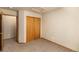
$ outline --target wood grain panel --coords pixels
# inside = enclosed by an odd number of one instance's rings
[[[25,41],[29,42],[35,39],[41,38],[40,37],[40,18],[35,17],[27,16],[26,21],[27,19],[26,23],[27,21],[27,28],[26,26],[27,32],[26,30],[27,40]]]
[[[35,37],[33,38],[37,39],[40,38],[40,18],[34,18],[34,35]]]
[[[34,39],[34,26],[33,17],[27,17],[27,42],[29,42]]]

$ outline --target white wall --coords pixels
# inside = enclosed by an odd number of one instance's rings
[[[31,11],[26,11],[20,10],[19,13],[19,43],[26,43],[26,16],[27,16],[40,17],[41,18],[42,17],[41,14],[36,13]]]
[[[3,35],[3,39],[7,39],[16,37],[16,17],[14,16],[7,16],[3,15],[2,18],[2,29]]]
[[[41,34],[42,32],[41,37],[43,37],[49,40],[57,43],[64,46],[72,49],[76,51],[79,51],[79,8],[77,7],[78,8],[74,7],[76,8],[70,8],[64,7],[66,8],[62,8],[58,10],[54,11],[44,14],[43,13],[42,26],[42,30]]]
[[[20,10],[19,13],[19,43],[25,43],[24,38],[24,11]]]

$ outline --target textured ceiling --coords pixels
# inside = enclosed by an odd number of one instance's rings
[[[15,10],[28,10],[33,11],[39,13],[45,13],[51,11],[52,11],[59,8],[60,7],[3,7],[5,8]]]

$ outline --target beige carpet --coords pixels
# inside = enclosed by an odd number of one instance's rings
[[[4,40],[4,47],[3,52],[72,52],[72,51],[68,49],[58,45],[54,43],[44,39],[40,39],[34,40],[26,44],[18,44],[17,41],[16,43],[14,39],[6,39],[8,40]]]

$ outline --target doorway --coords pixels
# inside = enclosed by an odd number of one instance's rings
[[[4,14],[1,14],[0,17],[0,34],[1,32],[0,37],[0,51],[2,51],[5,45],[5,42],[3,41],[8,40],[14,40],[15,42],[18,41],[18,20],[17,16]]]

